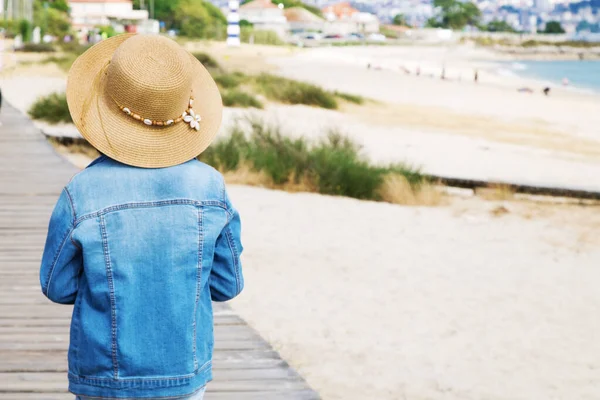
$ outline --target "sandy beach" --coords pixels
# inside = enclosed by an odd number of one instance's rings
[[[308,194],[292,194],[245,187],[232,187],[229,192],[245,217],[246,250],[244,262],[247,285],[244,295],[232,303],[235,309],[268,339],[325,399],[450,399],[455,400],[508,399],[597,399],[600,393],[597,385],[600,349],[595,333],[600,327],[597,315],[600,297],[596,286],[600,248],[596,233],[600,225],[597,209],[545,207],[514,203],[505,206],[512,211],[499,218],[492,213],[501,203],[467,200],[442,208],[412,208]]]
[[[600,121],[600,114],[596,112],[600,96],[554,86],[550,96],[540,93],[545,83],[502,74],[502,63],[507,61],[506,55],[499,55],[488,50],[464,46],[449,49],[430,46],[320,48],[307,50],[262,46],[245,46],[240,49],[229,49],[220,44],[187,44],[188,49],[207,51],[228,68],[254,73],[265,71],[316,83],[326,88],[361,95],[373,101],[363,106],[345,105],[339,112],[302,106],[270,105],[260,112],[229,108],[224,115],[224,132],[240,115],[255,115],[280,126],[285,134],[318,138],[335,129],[349,136],[362,145],[367,156],[378,163],[404,162],[421,168],[424,172],[440,176],[600,191],[600,181],[588,178],[600,175],[600,137],[597,132]],[[26,110],[39,95],[64,90],[64,73],[52,65],[33,65],[0,79],[6,98],[21,110]],[[77,135],[76,130],[42,124],[42,129],[51,134],[66,132]],[[446,69],[447,81],[437,78],[443,65]],[[534,93],[520,93],[516,90],[522,87],[534,88]],[[473,70],[478,70],[479,84],[472,82]],[[379,66],[381,70],[367,69],[367,63]],[[401,71],[400,67],[413,71],[409,76]],[[421,69],[421,76],[414,76],[418,65]]]
[[[599,329],[600,293],[598,288],[600,252],[598,205],[566,204],[561,198],[543,202],[511,198],[490,200],[475,195],[452,196],[440,207],[409,207],[304,193],[289,193],[233,184],[228,190],[243,219],[245,290],[231,305],[294,366],[325,399],[432,400],[600,399],[600,344],[595,337]],[[542,83],[499,74],[498,63],[507,57],[474,48],[369,47],[331,48],[305,50],[246,46],[238,51],[218,45],[187,45],[207,50],[225,65],[257,72],[265,70],[373,99],[364,106],[346,105],[336,112],[308,107],[269,104],[264,111],[225,110],[224,131],[239,117],[251,113],[281,125],[285,134],[318,138],[334,127],[361,143],[367,156],[378,163],[405,161],[433,174],[600,190],[600,174],[599,97],[558,87],[547,97],[541,94]],[[64,73],[52,65],[31,65],[0,74],[0,86],[7,101],[25,111],[38,96],[64,89]],[[425,75],[438,73],[441,64],[446,66],[448,81]],[[397,69],[402,66],[412,71],[419,65],[423,76],[408,75]],[[517,87],[534,87],[533,94],[517,93]],[[473,70],[479,70],[480,83],[471,82]],[[73,128],[40,126],[57,132]],[[365,67],[370,62],[381,69]]]

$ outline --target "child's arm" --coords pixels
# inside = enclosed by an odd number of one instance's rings
[[[61,194],[51,217],[40,272],[40,280],[43,294],[54,302],[64,304],[73,304],[77,296],[79,276],[82,268],[82,254],[80,250],[71,240],[71,235],[73,231],[75,222],[75,214],[68,191],[66,187]]]
[[[228,209],[228,222],[223,229],[216,242],[212,271],[209,280],[212,301],[220,302],[230,300],[238,295],[242,290],[244,286],[244,282],[241,267],[240,256],[243,249],[240,238],[241,234],[241,226],[239,214],[232,206],[226,194],[225,199]]]

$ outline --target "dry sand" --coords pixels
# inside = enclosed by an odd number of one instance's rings
[[[308,194],[292,194],[245,187],[230,187],[231,196],[243,216],[246,252],[244,258],[246,285],[245,293],[232,305],[291,362],[326,399],[442,399],[446,400],[599,399],[600,344],[596,334],[600,328],[600,293],[598,289],[600,248],[596,233],[600,225],[598,208],[539,206],[471,200],[457,201],[453,206],[431,209],[404,207]]]
[[[294,194],[233,185],[229,191],[243,218],[246,289],[232,306],[281,352],[326,399],[433,400],[600,399],[600,341],[595,337],[600,328],[600,292],[596,288],[600,273],[599,206],[545,205],[515,201],[484,201],[479,198],[453,199],[447,207],[429,208],[405,207],[309,194]],[[599,185],[597,122],[597,98],[565,92],[549,98],[514,93],[513,82],[496,77],[482,85],[409,77],[388,71],[368,71],[353,61],[355,49],[303,51],[290,58],[276,51],[272,62],[286,67],[279,72],[320,82],[333,89],[341,89],[393,103],[383,106],[349,107],[342,113],[303,107],[271,106],[262,116],[281,123],[290,134],[318,137],[328,128],[339,127],[364,144],[368,156],[380,161],[406,160],[421,164],[428,171],[582,185]],[[37,95],[60,88],[60,77],[32,79],[31,72],[0,79],[0,85],[9,101],[24,109]],[[409,53],[411,59],[429,59],[432,71],[440,55],[434,49]],[[245,48],[252,69],[265,62],[254,50]],[[242,66],[245,56],[220,53]],[[468,69],[471,58],[456,56],[455,62]],[[227,110],[226,123],[246,111]]]

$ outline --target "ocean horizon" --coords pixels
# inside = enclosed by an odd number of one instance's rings
[[[600,94],[600,60],[589,60],[531,61],[516,61],[507,63],[509,72],[522,77],[537,79],[546,82],[551,86],[563,86],[564,79],[567,79],[569,87],[593,91]]]

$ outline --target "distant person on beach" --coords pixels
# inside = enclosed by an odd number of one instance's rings
[[[478,83],[478,70],[475,70],[474,75],[474,82],[477,83]]]
[[[72,119],[84,138],[102,154],[67,184],[60,196],[51,217],[40,272],[41,290],[52,302],[74,305],[68,361],[69,390],[78,400],[125,399],[160,399],[201,400],[212,377],[212,360],[214,347],[212,302],[224,302],[237,296],[245,286],[239,257],[242,252],[240,216],[230,201],[222,174],[196,159],[214,140],[222,121],[222,102],[218,87],[202,64],[176,42],[163,36],[124,34],[102,41],[77,59],[69,72],[66,95]]]
[[[545,87],[543,90],[544,95],[548,96],[550,92],[551,88],[550,90],[550,87]]]
[[[568,86],[570,84],[569,79],[565,77],[566,78],[563,78],[562,82],[563,86]]]

